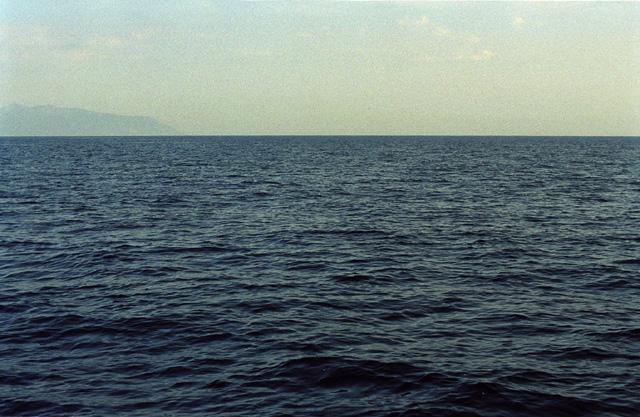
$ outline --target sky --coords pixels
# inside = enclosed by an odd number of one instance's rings
[[[121,114],[152,116],[185,134],[224,135],[640,135],[640,2],[479,2],[327,1],[99,0],[0,0],[0,104],[50,105]]]

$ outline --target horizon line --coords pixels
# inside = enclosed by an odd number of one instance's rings
[[[0,135],[0,139],[19,138],[258,138],[262,137],[267,138],[280,138],[284,137],[295,138],[323,138],[342,137],[363,138],[367,137],[382,138],[449,138],[472,137],[476,138],[480,137],[485,138],[640,138],[640,134],[634,135],[555,135],[551,134],[541,135],[528,135],[516,134],[512,135],[458,134],[355,134],[187,134],[157,135],[151,134],[149,135]]]

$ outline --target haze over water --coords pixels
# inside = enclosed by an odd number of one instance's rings
[[[637,416],[640,367],[640,142],[639,138],[429,137],[333,137],[0,138],[0,415],[260,416]]]

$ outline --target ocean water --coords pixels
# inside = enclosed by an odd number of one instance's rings
[[[177,137],[173,138],[0,138],[0,416],[455,416],[640,416],[640,138],[326,137]]]

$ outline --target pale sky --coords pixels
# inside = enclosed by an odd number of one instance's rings
[[[0,104],[53,105],[121,114],[153,116],[187,134],[314,134],[521,135],[640,135],[640,2],[447,2],[343,1],[253,2],[201,0],[41,0],[0,0]]]

